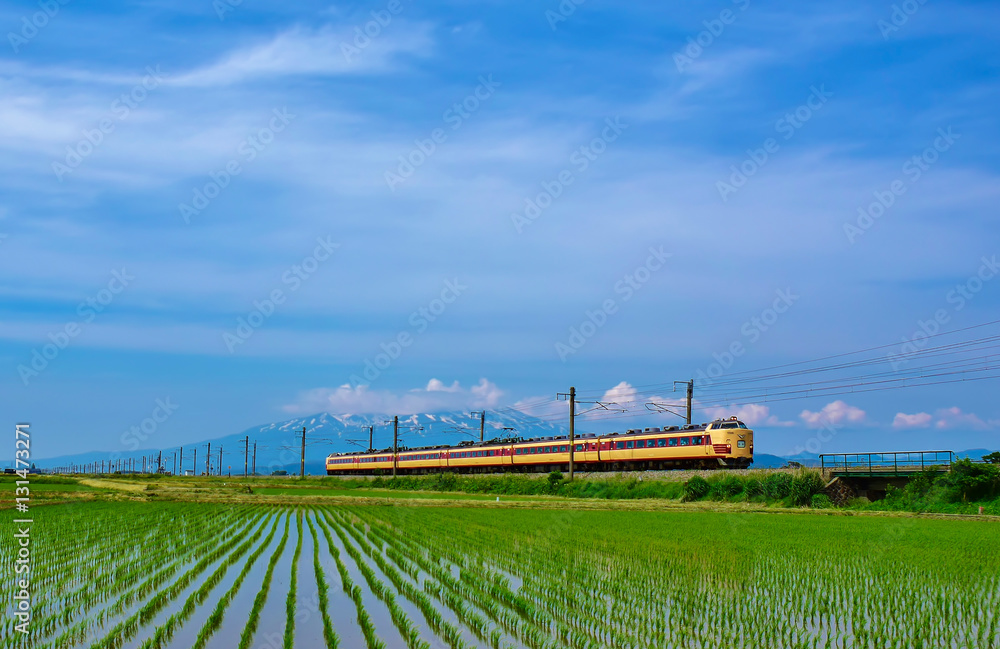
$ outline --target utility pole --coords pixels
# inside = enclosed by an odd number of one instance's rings
[[[398,453],[398,415],[394,417],[393,424],[394,428],[393,437],[393,471],[392,475],[394,479],[397,475]]]
[[[574,476],[575,440],[575,400],[576,394],[575,387],[571,386],[569,396],[569,481],[573,482]]]
[[[142,465],[142,473],[145,474],[146,472],[146,456],[143,456],[142,459],[143,460]]]
[[[253,474],[256,475],[256,448],[257,444],[255,441],[254,445],[253,456],[253,462],[252,466]]]
[[[162,471],[162,451],[158,451],[157,468],[157,472],[159,475]]]
[[[692,406],[694,386],[694,379],[689,379],[687,386],[687,393],[686,397],[687,409],[686,423],[691,425],[692,421]]]
[[[195,476],[197,475],[197,447],[195,447],[194,450],[194,454],[192,468],[192,475]]]
[[[245,458],[244,477],[246,478],[248,475],[248,466],[249,444],[249,438],[247,435],[245,438]]]
[[[484,438],[485,418],[486,411],[484,410],[482,411],[474,411],[469,414],[473,416],[478,415],[480,416],[480,443],[484,442]]]
[[[369,426],[369,442],[368,451],[371,452],[373,451],[373,432],[374,426],[372,425],[373,426]]]
[[[183,466],[183,447],[180,447],[180,451],[179,456],[180,463],[179,464],[181,472],[183,472],[184,471]]]
[[[218,471],[218,475],[221,476],[221,469],[222,465],[223,453],[222,445],[220,443],[219,452]]]
[[[575,387],[571,387],[569,393],[557,393],[557,399],[565,399],[569,401],[569,481],[574,480],[575,460],[575,427],[576,405],[577,404]],[[613,402],[589,401],[584,401],[580,403],[595,403],[599,409],[609,410],[608,405],[618,405]]]
[[[206,456],[206,476],[212,475],[210,473],[211,444],[209,441],[208,448]]]
[[[176,476],[177,474],[177,454],[178,453],[174,452],[173,457],[173,475]]]
[[[300,477],[304,478],[305,449],[306,437],[306,427],[303,427],[302,432],[301,452],[300,465]]]

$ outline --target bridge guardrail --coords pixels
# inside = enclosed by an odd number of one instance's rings
[[[954,460],[954,451],[931,451],[859,453],[820,454],[821,471],[829,471],[837,475],[867,476],[907,475],[930,470],[942,472],[949,471]]]

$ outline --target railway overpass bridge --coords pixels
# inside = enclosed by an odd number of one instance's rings
[[[823,454],[819,455],[821,475],[828,481],[825,490],[835,502],[843,503],[854,497],[867,497],[870,501],[883,499],[889,486],[901,488],[913,477],[925,473],[942,474],[950,471],[955,458],[953,451],[914,451],[910,452],[855,453]]]

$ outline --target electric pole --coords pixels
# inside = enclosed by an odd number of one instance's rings
[[[253,465],[252,463],[253,474],[256,475],[256,448],[257,444],[255,441],[254,445],[253,456]]]
[[[221,472],[222,462],[223,452],[222,445],[220,445],[219,450],[218,472],[218,475],[221,476]]]
[[[173,471],[172,473],[175,477],[177,474],[177,454],[178,453],[174,452],[173,457]]]
[[[248,475],[248,466],[249,444],[249,438],[247,435],[245,438],[245,458],[244,477],[246,478]]]
[[[569,481],[573,482],[574,476],[575,437],[575,399],[576,395],[575,388],[571,386],[569,396]]]
[[[206,476],[212,475],[210,473],[211,444],[212,443],[208,443],[208,450],[206,454],[206,473],[205,471]]]
[[[393,424],[394,428],[393,437],[393,471],[392,475],[394,479],[397,475],[398,453],[398,415],[394,417]]]
[[[192,475],[195,476],[197,475],[197,447],[195,447],[193,452],[194,454],[192,468]]]
[[[158,451],[157,464],[157,472],[159,475],[162,471],[162,451]]]
[[[371,452],[373,451],[373,432],[374,426],[372,425],[373,426],[369,426],[369,442],[368,451]]]
[[[306,437],[306,427],[303,427],[302,432],[301,452],[300,465],[300,477],[304,478],[305,449]]]
[[[180,447],[180,451],[179,456],[180,463],[179,464],[181,472],[183,473],[184,469],[183,468],[183,447]]]
[[[473,411],[470,415],[474,416],[478,414],[480,417],[480,443],[484,442],[484,438],[485,418],[486,411],[484,410],[482,411]]]
[[[574,477],[575,443],[575,418],[576,394],[575,387],[571,387],[569,393],[557,393],[557,399],[565,399],[569,401],[569,480],[572,481]],[[598,402],[589,402],[592,403],[597,403],[602,407],[606,408],[605,404]]]

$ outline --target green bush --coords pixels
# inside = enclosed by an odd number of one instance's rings
[[[809,505],[814,495],[818,494],[824,488],[824,482],[818,473],[814,471],[804,470],[798,473],[792,480],[791,485],[790,495],[794,504],[801,506]]]
[[[811,506],[816,509],[827,509],[833,507],[833,503],[827,495],[823,494],[816,494],[812,496],[811,502]]]
[[[731,498],[743,492],[744,490],[744,483],[738,476],[732,475],[725,475],[723,478],[713,480],[710,484],[712,496],[720,499]]]
[[[786,498],[791,494],[792,483],[793,479],[792,476],[786,473],[773,473],[764,478],[764,492],[768,499],[779,500]]]
[[[744,492],[745,496],[749,499],[757,498],[764,495],[764,484],[762,480],[756,477],[750,477],[745,481]]]
[[[990,464],[977,464],[968,459],[962,459],[954,462],[949,473],[940,479],[945,488],[946,497],[952,502],[968,502],[995,498],[1000,497],[1000,465]]]
[[[563,481],[563,474],[558,471],[553,471],[548,475],[547,480],[549,485],[549,489],[552,493],[558,491],[559,487]]]
[[[711,489],[711,485],[703,478],[699,476],[694,476],[687,481],[684,486],[684,500],[688,501],[699,500],[708,495]]]

